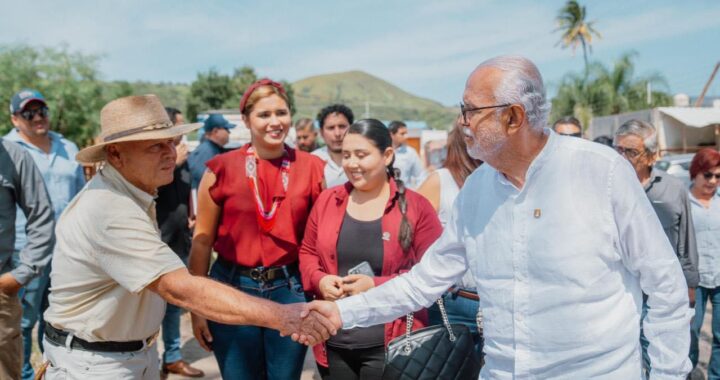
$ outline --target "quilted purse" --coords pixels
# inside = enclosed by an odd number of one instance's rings
[[[407,323],[405,335],[393,339],[386,348],[385,366],[382,380],[472,380],[478,379],[481,363],[475,352],[474,343],[471,333],[467,326],[460,324],[450,324],[441,298],[437,302],[442,315],[443,324],[423,328],[412,332],[413,314],[407,314]]]

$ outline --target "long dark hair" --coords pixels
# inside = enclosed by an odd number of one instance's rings
[[[380,121],[375,119],[365,119],[354,122],[349,128],[347,134],[357,134],[362,136],[369,140],[380,150],[381,154],[385,152],[387,148],[392,147],[392,140],[389,129]],[[398,196],[397,201],[402,217],[398,238],[401,246],[404,251],[408,251],[413,241],[413,233],[412,228],[407,217],[407,209],[406,188],[403,182],[399,178],[400,172],[393,167],[395,156],[386,168],[388,178],[392,178],[396,181]]]
[[[443,166],[450,172],[458,187],[462,187],[466,178],[479,166],[483,163],[481,160],[474,159],[468,154],[465,140],[463,134],[461,124],[449,131],[447,143],[447,156]]]

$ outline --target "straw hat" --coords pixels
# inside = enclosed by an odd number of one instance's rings
[[[112,101],[103,107],[100,114],[101,124],[101,133],[96,144],[82,149],[76,156],[76,160],[81,163],[90,164],[105,160],[105,152],[104,147],[109,144],[130,141],[136,141],[173,138],[187,133],[202,127],[201,123],[188,124],[173,126],[164,107],[156,95],[145,95],[141,96],[132,96],[120,98]]]

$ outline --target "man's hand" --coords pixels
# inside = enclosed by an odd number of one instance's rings
[[[188,156],[188,147],[186,143],[181,143],[176,146],[176,166],[180,166],[181,165],[187,160]]]
[[[15,278],[11,273],[6,273],[0,276],[0,292],[1,292],[9,296],[14,296],[18,293],[22,286]]]
[[[694,308],[695,307],[696,299],[696,289],[694,288],[688,288],[688,293],[690,308]]]
[[[208,327],[207,320],[191,312],[191,317],[192,323],[193,333],[196,339],[202,348],[208,352],[212,351],[211,342],[212,344],[213,339]]]
[[[343,280],[341,277],[334,275],[326,275],[320,280],[319,285],[319,290],[324,300],[333,301],[343,297],[344,296],[343,289]]]
[[[350,295],[354,295],[362,293],[374,287],[374,282],[372,277],[366,275],[358,274],[352,274],[354,275],[349,275],[342,278],[343,282],[342,290],[345,294]]]
[[[279,330],[281,336],[291,336],[293,340],[306,345],[311,346],[325,341],[337,333],[337,326],[322,314],[316,311],[311,310],[309,304],[301,303],[282,305],[283,313],[279,316],[281,323]],[[302,337],[302,339],[296,339],[296,337]]]
[[[337,330],[342,328],[342,323],[338,307],[334,302],[324,301],[316,301],[306,304],[301,316],[303,318],[307,318],[314,313],[321,315],[329,321],[333,329],[333,336],[337,331]],[[303,332],[292,333],[292,339],[303,344],[310,345],[315,345],[308,342],[312,338]]]

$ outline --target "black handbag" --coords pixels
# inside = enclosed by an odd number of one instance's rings
[[[482,364],[475,351],[473,338],[467,326],[460,324],[450,324],[441,298],[437,302],[442,315],[443,324],[424,328],[412,332],[413,314],[407,314],[406,334],[392,340],[386,348],[385,366],[382,380],[474,380],[478,378]]]

